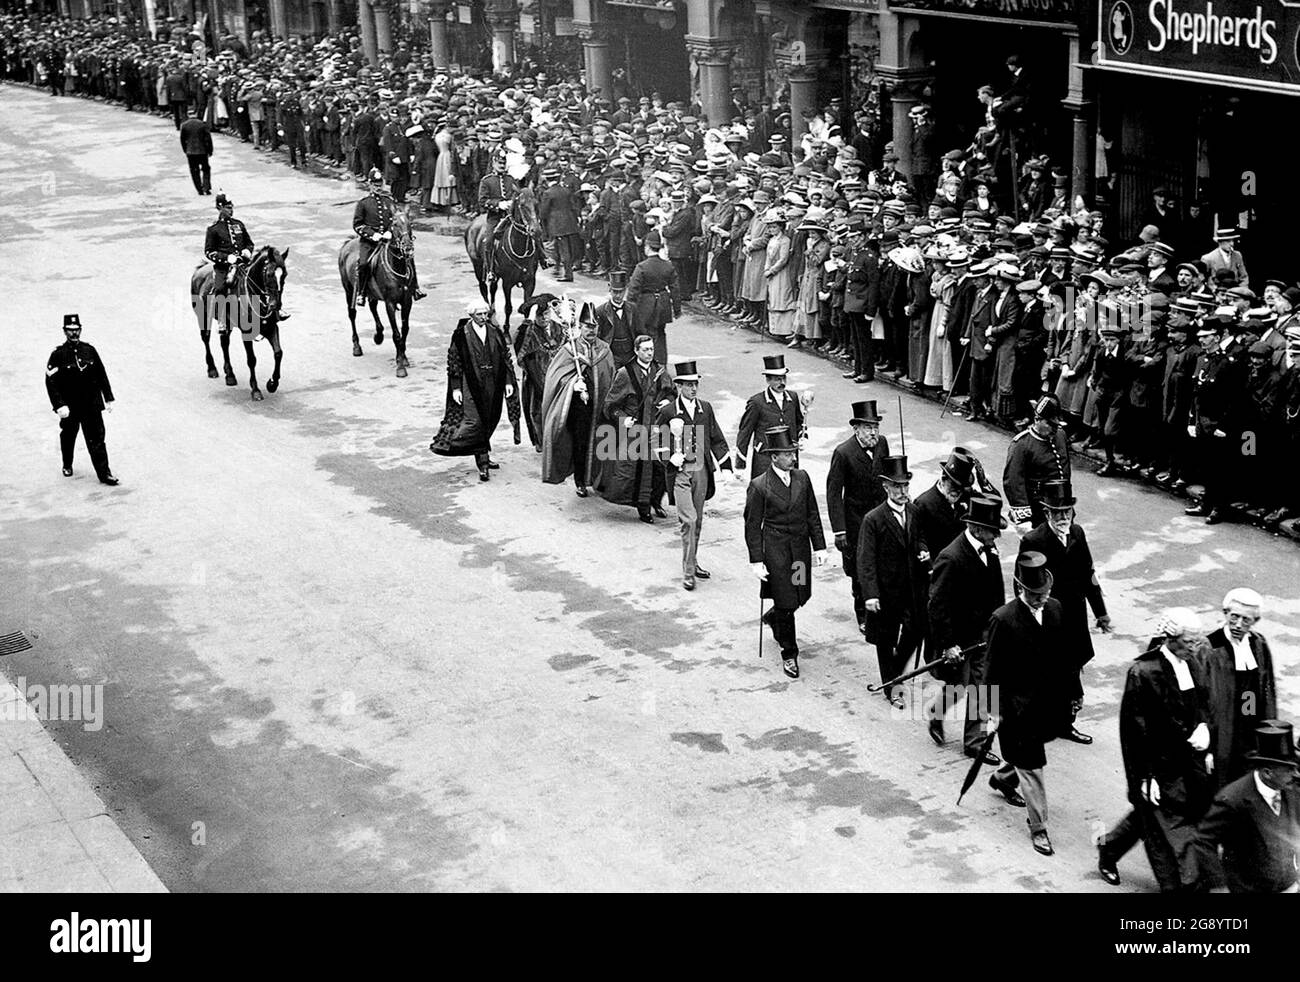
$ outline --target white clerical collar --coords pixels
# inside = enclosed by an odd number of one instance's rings
[[[1248,630],[1240,642],[1235,639],[1226,625],[1223,629],[1226,637],[1233,650],[1234,658],[1234,667],[1236,671],[1252,671],[1257,669],[1257,663],[1254,657],[1250,642],[1250,634]]]
[[[1253,772],[1255,785],[1258,792],[1275,816],[1280,815],[1281,807],[1281,790],[1271,788],[1264,783],[1260,776],[1260,771],[1256,768]]]
[[[1161,649],[1162,655],[1171,667],[1177,680],[1179,691],[1186,691],[1193,688],[1193,682],[1190,669],[1184,661],[1174,654],[1166,646]]]
[[[771,469],[784,484],[789,487],[791,479],[789,471],[773,466]]]

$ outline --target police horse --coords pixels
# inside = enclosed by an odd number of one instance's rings
[[[257,381],[254,342],[264,337],[270,342],[274,357],[273,373],[266,383],[266,390],[274,394],[280,383],[282,353],[279,331],[279,315],[287,272],[288,246],[282,251],[268,245],[258,249],[249,261],[230,271],[227,280],[227,293],[222,296],[213,296],[215,270],[208,260],[196,266],[191,278],[192,304],[204,346],[209,379],[219,377],[210,346],[211,326],[214,320],[218,323],[226,386],[235,386],[237,381],[231,365],[229,347],[232,330],[238,327],[243,341],[250,375],[251,399],[258,402],[265,399]]]
[[[512,294],[514,288],[519,285],[523,291],[522,307],[534,294],[537,271],[541,257],[541,231],[536,197],[530,188],[521,188],[514,198],[507,217],[502,220],[495,239],[494,262],[495,275],[489,285],[483,248],[487,233],[487,215],[479,215],[470,223],[464,234],[465,247],[474,269],[481,295],[494,309],[497,286],[502,286],[504,295],[504,325],[506,336],[510,337],[510,317],[513,311]]]
[[[413,239],[406,210],[399,209],[394,212],[391,238],[383,241],[372,253],[366,300],[375,323],[374,344],[381,345],[384,339],[384,329],[378,314],[378,303],[383,302],[396,353],[396,377],[407,377],[406,343],[410,327],[410,312],[415,297],[411,273],[413,266]],[[338,258],[339,273],[345,296],[352,333],[353,356],[363,355],[356,328],[356,311],[353,302],[357,281],[357,267],[360,249],[360,238],[354,234],[341,245]],[[395,316],[399,310],[401,319],[400,330]]]

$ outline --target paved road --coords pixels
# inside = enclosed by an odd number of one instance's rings
[[[1115,720],[1122,673],[1160,607],[1179,602],[1210,612],[1227,587],[1250,583],[1267,597],[1287,716],[1297,716],[1300,553],[1291,545],[1239,527],[1205,528],[1170,498],[1082,474],[1075,483],[1119,632],[1098,642],[1082,725],[1099,736],[1094,747],[1052,745],[1048,773],[1055,858],[1031,851],[1022,816],[982,786],[954,808],[965,760],[866,692],[876,660],[854,631],[847,583],[837,570],[821,575],[801,620],[804,678],[788,683],[775,657],[756,658],[756,593],[741,542],[742,485],[725,482],[709,510],[700,555],[716,575],[691,595],[679,589],[676,525],[640,526],[632,512],[540,483],[538,455],[498,432],[499,477],[481,487],[469,462],[434,458],[426,448],[442,409],[446,339],[473,287],[457,239],[422,236],[417,247],[429,298],[415,309],[409,379],[394,379],[390,344],[353,359],[334,263],[355,195],[349,186],[303,176],[221,139],[213,179],[236,200],[257,241],[291,247],[283,387],[260,404],[249,401],[242,361],[236,389],[207,378],[184,294],[212,206],[193,194],[171,124],[111,107],[6,87],[0,91],[0,176],[8,311],[0,384],[6,428],[0,559],[1,629],[31,628],[42,643],[0,666],[33,682],[105,682],[105,727],[50,726],[169,889],[629,889],[1102,890],[1088,836],[1124,810]],[[108,364],[119,401],[107,438],[120,489],[101,488],[81,454],[74,480],[59,476],[55,427],[41,373],[65,311],[76,311]],[[670,328],[670,351],[702,362],[703,390],[731,436],[768,346],[717,323],[690,316]],[[819,359],[792,354],[792,387],[817,389],[805,464],[819,489],[854,398],[884,398],[891,437],[898,423],[894,391],[846,384]],[[921,491],[956,439],[1001,468],[1004,435],[938,417],[934,406],[904,395],[908,449]],[[1153,884],[1138,853],[1122,866],[1127,890]]]

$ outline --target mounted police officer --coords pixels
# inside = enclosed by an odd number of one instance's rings
[[[367,175],[367,195],[359,200],[354,210],[353,227],[359,239],[359,256],[356,288],[353,297],[353,308],[360,308],[364,304],[370,277],[370,259],[383,242],[392,240],[392,230],[397,207],[392,196],[383,187],[383,173],[373,166]],[[427,294],[419,288],[418,277],[412,255],[410,264],[414,300],[423,299]]]
[[[83,431],[87,449],[100,482],[115,487],[120,481],[110,472],[105,443],[105,429],[101,414],[105,408],[111,409],[114,398],[103,363],[94,347],[80,340],[82,329],[78,313],[64,315],[63,326],[66,342],[53,350],[47,363],[45,378],[47,391],[53,408],[60,418],[60,442],[62,454],[62,472],[65,477],[73,476],[72,461],[78,430]]]
[[[219,218],[206,230],[204,252],[205,256],[213,265],[214,273],[213,296],[226,295],[233,279],[230,275],[232,267],[249,262],[256,247],[243,222],[233,217],[235,204],[223,193],[216,197],[215,202]]]
[[[509,214],[514,199],[520,191],[520,184],[507,172],[508,156],[503,148],[493,155],[493,173],[487,175],[481,180],[478,191],[478,198],[486,214],[484,246],[484,271],[489,281],[495,278],[494,256],[497,232],[500,224]]]

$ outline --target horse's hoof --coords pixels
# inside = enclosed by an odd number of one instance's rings
[[[353,356],[359,357],[363,355],[363,350],[359,344],[354,344],[353,352]]]
[[[402,365],[398,365],[396,371],[396,377],[400,378],[404,378],[408,375],[406,367]]]
[[[263,401],[265,397],[260,390],[254,389],[251,393],[251,397],[252,401]]]
[[[232,375],[227,375],[225,378],[225,385],[232,387],[237,385],[237,379]]]
[[[220,377],[220,373],[214,367],[210,367],[207,371],[207,377],[214,379]]]
[[[373,337],[373,343],[376,345],[382,345],[384,338],[384,333],[377,332]]]
[[[273,393],[277,391],[279,385],[279,381],[275,379],[269,379],[266,385],[267,392]]]

